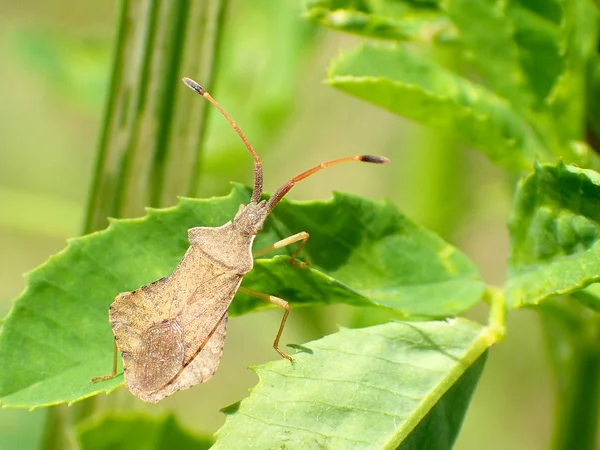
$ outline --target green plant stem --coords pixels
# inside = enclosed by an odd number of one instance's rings
[[[597,436],[599,399],[600,357],[596,343],[591,344],[583,342],[577,348],[577,356],[569,367],[569,371],[557,391],[557,412],[553,448],[557,450],[578,449],[584,450],[597,448]]]
[[[124,55],[126,46],[125,31],[127,27],[127,14],[128,2],[124,0],[120,2],[119,23],[115,44],[111,77],[100,135],[98,141],[98,147],[92,186],[89,193],[86,217],[83,228],[85,233],[100,229],[106,224],[107,213],[114,211],[115,195],[107,190],[106,171],[110,134],[112,124],[111,117],[117,110],[117,100],[119,96],[119,90],[120,80],[123,74]]]
[[[55,407],[48,410],[44,426],[42,442],[42,448],[45,450],[59,450],[67,448],[66,443],[66,438],[67,434],[65,429],[65,425],[67,422],[68,409],[64,407]]]
[[[166,2],[157,0],[122,1],[120,22],[107,105],[98,150],[98,157],[85,225],[86,232],[103,228],[107,223],[105,218],[141,215],[145,206],[168,206],[175,203],[177,195],[194,193],[200,175],[199,160],[210,104],[194,95],[179,82],[182,75],[197,78],[207,89],[211,88],[228,0]]]
[[[569,298],[549,301],[541,308],[543,324],[549,352],[555,375],[555,394],[556,400],[554,434],[552,448],[556,450],[576,449],[580,450],[597,449],[598,424],[600,401],[600,315]]]
[[[493,331],[497,343],[503,340],[506,334],[506,321],[507,309],[505,291],[499,288],[488,286],[484,294],[484,300],[490,305],[490,312],[488,321],[488,325]]]

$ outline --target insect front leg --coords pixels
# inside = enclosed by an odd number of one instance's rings
[[[294,265],[298,267],[303,267],[309,264],[305,262],[299,263],[295,262],[295,259],[304,246],[310,235],[306,232],[300,232],[279,241],[259,251],[254,253],[254,257],[258,257],[276,250],[295,243],[300,242],[298,246],[291,256],[290,260],[290,264]]]
[[[239,291],[243,292],[248,295],[252,296],[271,303],[275,305],[285,309],[285,310],[279,329],[273,344],[274,349],[278,352],[281,357],[293,362],[293,358],[284,352],[279,348],[279,341],[281,336],[290,311],[290,307],[288,302],[278,297],[256,291],[244,287],[240,287]]]

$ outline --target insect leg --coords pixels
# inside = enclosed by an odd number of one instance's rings
[[[118,350],[116,342],[114,342],[113,363],[113,368],[111,374],[106,375],[92,378],[91,381],[93,383],[101,381],[105,381],[113,378],[116,377],[117,373],[118,355]]]
[[[258,257],[297,242],[300,242],[298,246],[291,256],[290,260],[290,264],[300,267],[306,266],[309,264],[305,262],[301,263],[295,262],[295,259],[304,246],[310,235],[306,232],[300,232],[279,241],[259,251],[254,253],[254,257]]]
[[[285,310],[279,329],[273,344],[274,349],[278,352],[281,357],[287,359],[291,362],[293,362],[293,358],[281,350],[279,348],[279,341],[281,336],[290,311],[290,307],[288,302],[278,297],[256,291],[244,287],[240,287],[239,291],[246,293],[246,294],[260,299],[271,303],[277,306],[284,308]]]

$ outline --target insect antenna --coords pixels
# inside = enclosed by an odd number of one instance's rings
[[[239,136],[254,159],[254,187],[251,199],[251,202],[258,203],[262,194],[263,182],[263,177],[262,164],[258,155],[240,128],[218,103],[212,97],[209,93],[196,82],[190,78],[184,77],[182,80],[187,86],[205,98],[222,114]]]
[[[355,161],[382,164],[388,163],[389,159],[381,156],[365,155],[354,156],[346,157],[322,163],[294,177],[283,185],[272,195],[267,204],[267,209],[270,213],[278,203],[289,191],[298,182],[321,170],[337,164]]]

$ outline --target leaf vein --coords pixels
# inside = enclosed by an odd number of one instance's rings
[[[420,366],[413,364],[401,361],[392,360],[380,356],[359,354],[337,348],[332,348],[317,346],[313,347],[318,348],[321,350],[328,351],[336,353],[341,353],[355,357],[368,358],[390,363],[395,365],[399,365],[403,366],[435,373],[444,374],[447,372],[444,370],[437,369]]]
[[[284,373],[267,369],[263,367],[261,371],[269,372],[283,377],[307,380],[314,381],[319,381],[333,383],[345,383],[383,391],[395,395],[395,396],[407,398],[414,401],[421,401],[423,397],[417,397],[411,396],[407,394],[395,391],[385,387],[373,385],[359,381],[354,380],[334,379],[319,377],[311,377],[306,375],[306,374],[299,376],[287,373],[288,374]]]
[[[264,392],[256,392],[258,395],[263,396],[269,399],[274,400],[279,403],[305,403],[310,404],[315,403],[342,410],[351,410],[349,411],[357,410],[370,413],[373,413],[386,416],[404,421],[407,417],[381,410],[379,410],[353,405],[342,405],[330,403],[320,400],[305,400],[301,399],[291,400],[284,400],[270,395]],[[359,383],[352,383],[355,384],[361,384]]]
[[[313,434],[317,434],[324,437],[329,440],[335,438],[358,443],[365,444],[370,444],[369,441],[360,440],[351,438],[344,436],[332,434],[330,435],[326,434],[321,431],[309,428],[301,427],[296,425],[292,425],[288,423],[282,425],[282,424],[273,421],[269,421],[261,417],[256,416],[241,410],[237,412],[247,417],[258,421],[270,426],[274,426],[282,428],[289,428],[298,430]]]

